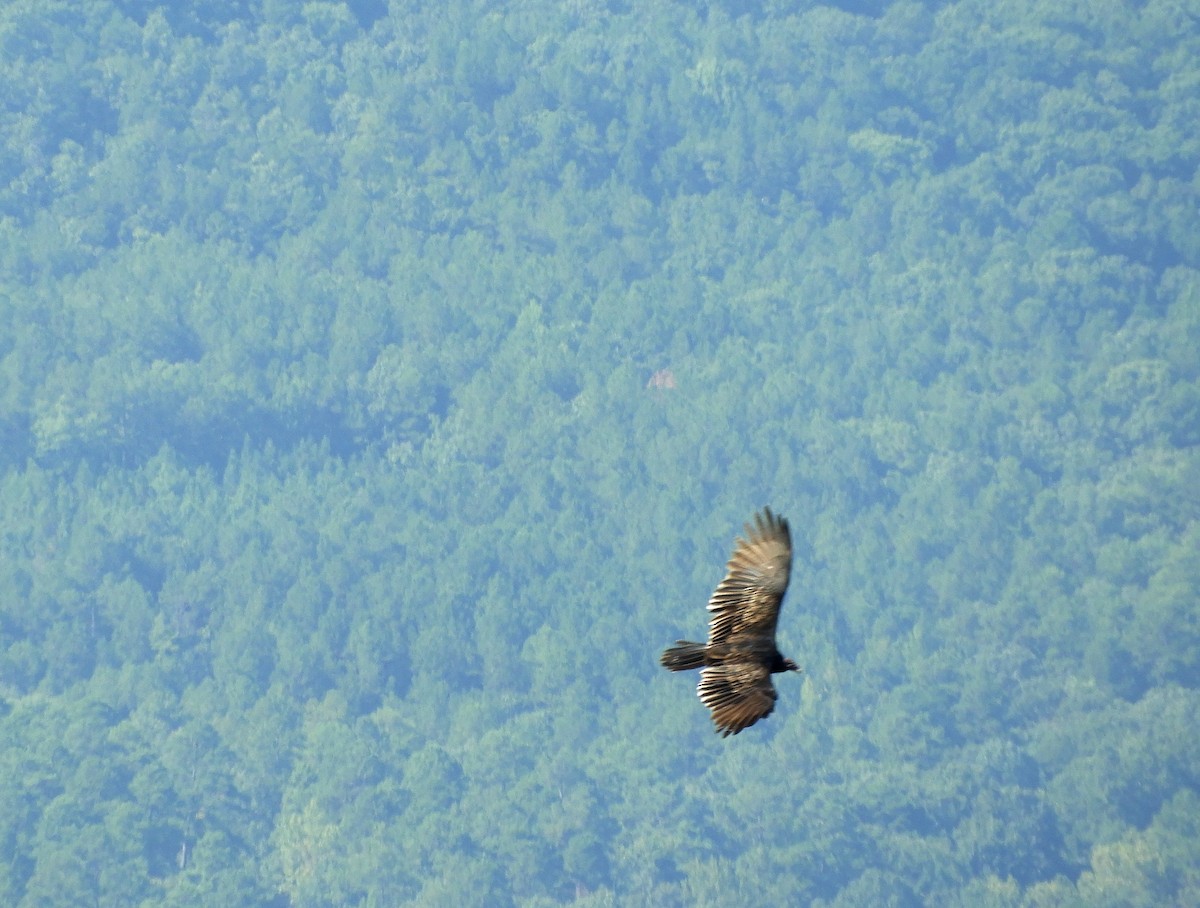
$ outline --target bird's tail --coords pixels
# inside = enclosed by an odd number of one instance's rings
[[[661,665],[672,671],[678,671],[699,668],[705,665],[706,644],[679,640],[676,645],[665,650],[660,658]]]

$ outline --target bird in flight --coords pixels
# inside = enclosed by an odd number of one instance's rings
[[[772,713],[777,696],[770,675],[785,671],[801,671],[794,661],[783,657],[776,647],[775,634],[780,606],[789,581],[792,553],[790,530],[787,521],[773,513],[768,506],[754,516],[754,526],[744,525],[745,538],[738,538],[725,573],[706,606],[711,615],[707,643],[680,640],[661,654],[661,665],[672,671],[702,668],[697,694],[710,711],[717,731],[724,737],[739,732]]]

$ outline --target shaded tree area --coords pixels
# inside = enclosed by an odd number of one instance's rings
[[[1199,902],[1200,588],[1200,24],[1186,4],[801,4],[481,4],[202,2],[174,12],[143,2],[49,0],[0,12],[0,896],[4,905],[416,905],[797,904],[1161,905]],[[763,503],[790,518],[797,552],[779,643],[807,672],[781,679],[777,712],[737,739],[718,740],[687,682],[656,667],[659,646],[697,633],[735,531]]]

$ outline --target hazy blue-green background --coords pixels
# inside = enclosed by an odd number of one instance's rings
[[[0,904],[16,906],[772,905],[1185,906],[1200,902],[1200,15],[1195,0],[899,3],[429,2],[15,0],[0,5]],[[742,522],[765,503],[789,517],[798,549],[779,644],[808,671],[780,677],[777,713],[736,738],[717,739],[687,677],[657,667],[662,645],[704,632],[704,605]]]

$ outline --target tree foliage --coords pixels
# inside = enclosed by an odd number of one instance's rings
[[[1200,17],[1181,2],[728,4],[204,2],[169,8],[135,1],[9,3],[0,15],[0,796],[0,902],[7,905],[796,904],[1164,905],[1197,903],[1200,689],[1200,92]],[[797,552],[780,644],[805,667],[765,726],[727,742],[714,739],[689,690],[654,664],[660,645],[697,631],[736,527],[764,503],[790,518]]]

